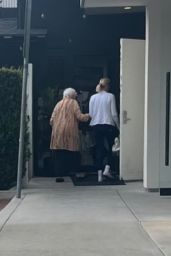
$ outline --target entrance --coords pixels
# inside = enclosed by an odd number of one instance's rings
[[[98,82],[101,77],[108,77],[112,80],[111,87],[111,92],[115,94],[117,103],[118,113],[120,112],[120,38],[145,39],[145,14],[144,9],[136,13],[117,13],[98,15],[92,14],[87,16],[80,9],[79,3],[69,3],[64,0],[61,6],[57,1],[53,1],[53,6],[48,6],[48,13],[52,14],[46,17],[46,24],[44,24],[48,32],[48,36],[45,47],[45,59],[43,65],[37,67],[43,78],[42,78],[34,84],[34,161],[34,176],[52,176],[51,155],[49,148],[51,129],[49,125],[49,121],[51,113],[57,101],[61,99],[64,88],[69,87],[75,88],[79,94],[79,100],[83,113],[88,112],[88,104],[90,96],[95,93],[95,88]],[[88,153],[82,151],[82,163],[88,165],[92,165],[92,159]],[[81,131],[88,131],[88,125],[81,125]],[[55,24],[60,24],[60,30]],[[119,162],[117,168],[119,172]],[[60,13],[57,16],[58,9]]]

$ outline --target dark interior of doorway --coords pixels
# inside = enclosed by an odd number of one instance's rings
[[[99,15],[85,15],[81,9],[77,0],[71,1],[64,0],[62,1],[51,1],[51,6],[47,2],[42,0],[42,9],[40,13],[44,14],[44,18],[40,20],[36,12],[36,5],[33,11],[33,22],[39,26],[47,29],[47,37],[43,40],[43,44],[37,46],[34,50],[40,48],[43,56],[35,65],[34,92],[34,172],[35,176],[53,176],[49,146],[50,140],[51,129],[49,125],[49,119],[53,108],[57,101],[61,99],[63,89],[67,87],[74,87],[80,94],[82,98],[86,97],[85,103],[81,104],[83,113],[88,111],[88,98],[95,92],[95,88],[100,78],[104,76],[110,77],[111,81],[111,91],[116,95],[118,111],[119,113],[120,79],[120,38],[132,38],[145,39],[145,12],[131,13],[123,13]],[[81,126],[86,131],[89,126]],[[115,168],[119,168],[118,162]],[[86,164],[86,158],[83,163]]]

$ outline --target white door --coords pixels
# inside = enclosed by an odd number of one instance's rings
[[[121,59],[120,88],[121,92],[120,103],[120,177],[126,180],[138,180],[143,179],[143,158],[144,136],[144,108],[145,86],[145,40],[125,39],[121,39]]]

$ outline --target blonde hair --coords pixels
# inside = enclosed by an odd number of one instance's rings
[[[111,81],[109,78],[101,78],[98,85],[96,87],[96,91],[97,93],[104,90],[107,91],[109,90],[109,85]]]
[[[109,85],[111,81],[109,78],[101,78],[99,83],[104,86],[107,85]]]
[[[63,94],[63,98],[68,98],[75,99],[77,95],[77,93],[75,89],[71,88],[68,88],[64,90]]]

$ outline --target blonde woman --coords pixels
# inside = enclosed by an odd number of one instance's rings
[[[110,79],[106,78],[102,78],[96,88],[96,94],[91,97],[89,105],[89,112],[91,119],[90,125],[93,128],[95,137],[96,145],[96,165],[97,171],[103,172],[103,175],[112,178],[111,172],[112,154],[112,147],[114,139],[117,135],[119,126],[118,116],[116,108],[116,103],[114,95],[108,92],[109,91]],[[107,151],[107,159],[105,168],[103,171],[103,166],[106,155],[103,153]]]
[[[89,114],[82,114],[79,106],[76,100],[77,95],[76,91],[72,88],[67,88],[63,94],[63,99],[56,105],[54,109],[50,121],[51,126],[52,124],[52,131],[50,148],[55,155],[55,172],[57,172],[59,178],[55,181],[61,182],[65,180],[61,177],[70,171],[74,171],[74,168],[79,168],[74,166],[76,162],[78,162],[77,158],[79,150],[79,131],[78,126],[79,122],[86,122],[90,119]]]

